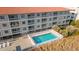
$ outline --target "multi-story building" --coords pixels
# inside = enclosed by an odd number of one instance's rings
[[[70,12],[70,10],[66,8],[60,7],[5,7],[7,8],[3,7],[0,7],[0,39],[5,38],[7,38],[12,36],[16,36],[18,34],[28,33],[34,31],[38,31],[44,29],[50,28],[54,25],[68,25],[70,21],[75,19],[76,15],[76,14]]]

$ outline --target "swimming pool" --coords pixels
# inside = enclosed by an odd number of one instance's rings
[[[54,35],[56,34],[51,33],[47,33],[45,34],[44,34],[37,36],[32,37],[32,38],[36,44],[39,44],[47,41],[54,40],[59,36]]]

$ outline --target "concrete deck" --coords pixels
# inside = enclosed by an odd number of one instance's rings
[[[0,51],[16,51],[16,46],[20,46],[22,50],[33,46],[35,45],[30,39],[29,40],[27,36],[22,36],[24,37],[20,37],[16,39],[16,40],[11,42],[12,44],[12,45],[7,47],[1,48],[0,47]]]
[[[58,37],[53,40],[49,40],[35,45],[34,48],[44,44],[48,44],[46,43],[50,42],[63,38],[63,35],[60,34],[52,29],[47,30],[43,31],[30,34],[27,35],[31,38],[28,39],[31,39],[33,42],[32,37],[42,35],[47,33],[51,33],[56,35]]]

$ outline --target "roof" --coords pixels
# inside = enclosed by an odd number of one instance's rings
[[[0,14],[16,14],[29,13],[35,13],[46,12],[59,11],[65,11],[69,10],[69,9],[61,7],[0,7]]]

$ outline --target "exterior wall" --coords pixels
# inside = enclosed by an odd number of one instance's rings
[[[42,17],[41,13],[39,13],[40,15],[38,18],[37,14],[35,14],[34,18],[29,18],[27,17],[27,14],[24,14],[25,15],[25,18],[21,18],[21,15],[20,14],[18,15],[18,20],[16,19],[16,20],[13,20],[11,21],[9,19],[8,15],[3,15],[5,17],[5,19],[0,19],[0,37],[9,36],[9,35],[19,34],[19,33],[28,33],[29,31],[36,31],[36,30],[40,30],[40,29],[48,28],[51,27],[56,24],[51,24],[55,22],[57,22],[56,25],[66,25],[66,24],[69,24],[69,21],[66,20],[73,20],[76,17],[75,14],[73,16],[72,13],[69,12],[68,10],[67,13],[64,13],[64,14],[53,15],[53,12],[49,12],[47,13],[47,16],[44,17]],[[11,22],[17,22],[17,24],[16,24],[17,26],[16,27],[11,27],[11,24],[10,24]],[[30,24],[30,25],[28,25],[28,20],[34,20],[34,24]],[[20,31],[16,31],[16,33],[12,33],[12,29],[19,28],[19,29],[16,29]],[[47,20],[46,22],[42,22],[42,20],[43,18],[46,18]],[[34,26],[34,28],[30,30],[29,29],[28,27]],[[3,27],[3,25],[2,24],[7,24],[6,27]],[[8,31],[8,33],[6,35],[5,30],[8,30],[6,32]],[[57,19],[53,19],[54,17],[57,17]],[[23,25],[22,22],[26,22]],[[42,27],[42,26],[45,26],[46,23],[46,27]],[[68,16],[70,16],[69,18]],[[72,19],[71,17],[73,17]],[[38,21],[39,20],[39,22]],[[2,15],[1,15],[2,16]],[[20,29],[20,30],[19,29]]]

